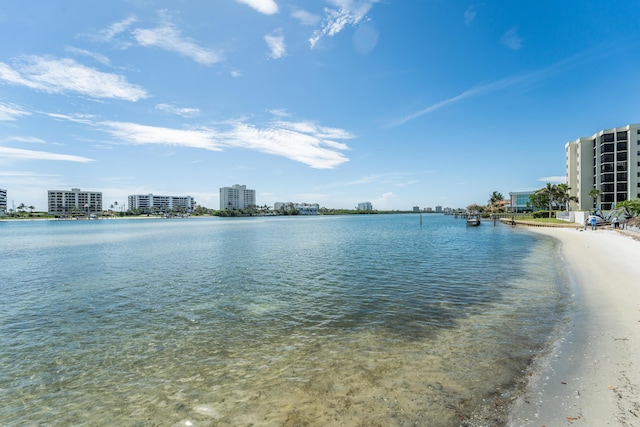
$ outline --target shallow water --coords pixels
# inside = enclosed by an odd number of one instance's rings
[[[506,408],[527,374],[531,359],[543,352],[553,330],[565,314],[568,281],[558,260],[556,241],[487,222],[479,227],[466,227],[462,220],[436,214],[424,215],[421,227],[418,215],[381,215],[221,219],[0,222],[0,302],[0,425],[115,425],[160,426],[172,425],[405,426],[501,425]]]

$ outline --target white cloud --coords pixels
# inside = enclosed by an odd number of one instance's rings
[[[153,29],[137,29],[132,32],[138,43],[146,47],[156,47],[186,56],[201,64],[209,65],[221,61],[222,58],[217,54],[207,49],[200,46],[192,39],[182,37],[179,31],[170,23],[164,23],[163,25]]]
[[[137,21],[136,17],[131,16],[121,21],[115,23],[93,35],[86,36],[94,40],[104,42],[109,42],[113,41],[116,36],[128,30],[131,25]]]
[[[163,103],[162,104],[158,104],[155,108],[161,111],[169,113],[178,115],[184,117],[191,117],[199,114],[200,110],[196,108],[180,108],[167,104]]]
[[[33,137],[29,137],[13,136],[15,137],[10,137],[0,140],[0,142],[11,141],[23,142],[28,143],[44,144],[46,142],[45,141],[39,138]]]
[[[96,124],[121,142],[135,144],[155,144],[196,148],[217,151],[227,148],[242,148],[280,156],[320,169],[331,169],[349,160],[341,152],[349,149],[348,145],[334,140],[354,138],[346,130],[324,127],[311,122],[288,122],[278,121],[259,126],[239,121],[227,123],[226,129],[208,129],[184,130],[122,122],[101,122]]]
[[[349,160],[331,144],[317,136],[282,128],[274,127],[259,128],[249,124],[241,123],[236,123],[231,131],[225,132],[226,144],[236,147],[250,149],[270,154],[282,156],[308,165],[313,168],[322,169],[331,169]]]
[[[522,38],[518,35],[518,31],[517,27],[512,27],[503,35],[501,39],[501,43],[510,49],[514,50],[518,50],[522,48],[523,43]]]
[[[215,151],[219,151],[221,149],[215,140],[215,133],[209,129],[197,130],[184,130],[161,127],[150,126],[133,123],[123,122],[102,122],[97,124],[102,126],[105,131],[125,142],[136,144],[156,144],[197,148]]]
[[[37,151],[13,148],[5,147],[0,147],[0,158],[4,157],[11,158],[16,158],[32,160],[45,160],[66,161],[86,163],[94,161],[95,160],[84,157],[72,155],[60,154],[41,151]]]
[[[259,12],[266,15],[270,15],[274,14],[278,12],[278,6],[275,1],[271,0],[235,0],[238,2],[249,6]]]
[[[241,75],[240,71],[235,70],[231,70],[230,73],[231,76],[235,78],[237,78],[241,76]]]
[[[538,178],[537,181],[548,183],[547,182],[554,184],[562,183],[566,183],[566,176],[560,175],[562,176],[551,176]]]
[[[15,121],[18,117],[27,116],[32,113],[23,110],[16,106],[10,104],[6,104],[0,103],[0,121]],[[2,73],[1,69],[2,63],[0,63],[0,79]]]
[[[317,15],[308,12],[303,10],[296,10],[290,15],[296,19],[302,24],[308,26],[314,26],[319,22],[321,18]]]
[[[66,46],[65,51],[71,54],[81,56],[87,56],[104,65],[111,66],[109,58],[104,55],[88,51],[88,50],[78,48],[70,46]]]
[[[465,10],[464,15],[464,22],[466,25],[470,25],[475,19],[476,15],[477,14],[475,8],[472,6],[470,6]]]
[[[270,53],[269,56],[274,59],[278,59],[283,57],[286,53],[286,48],[284,40],[284,36],[281,29],[276,29],[272,34],[264,36],[264,39],[270,49]]]
[[[124,77],[118,74],[106,73],[84,66],[69,58],[59,59],[32,55],[23,58],[12,67],[0,61],[0,79],[13,84],[22,85],[32,89],[44,91],[50,93],[76,93],[93,98],[101,98],[120,99],[134,102],[148,96],[145,90],[138,86],[128,83]]]
[[[361,22],[369,11],[378,0],[330,0],[336,8],[325,8],[325,17],[322,25],[319,30],[314,31],[313,35],[309,40],[312,49],[314,48],[322,37],[327,36],[333,36],[337,34],[347,26],[354,26]]]

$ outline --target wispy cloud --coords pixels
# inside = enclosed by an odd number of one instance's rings
[[[134,102],[148,96],[145,90],[138,86],[130,83],[121,75],[110,73],[105,73],[89,67],[84,66],[69,58],[60,59],[33,55],[24,57],[16,61],[13,66],[0,62],[0,80],[13,84],[25,86],[32,89],[52,93],[75,93],[94,98],[101,98],[120,99]]]
[[[43,144],[47,141],[45,141],[39,138],[33,137],[11,136],[13,137],[9,137],[1,139],[0,138],[0,142],[14,141],[19,142],[30,143]]]
[[[162,104],[157,104],[155,108],[161,111],[166,112],[171,114],[175,114],[184,117],[192,117],[198,115],[200,112],[200,110],[196,108],[181,108],[170,105],[171,104],[161,103]]]
[[[523,42],[522,38],[519,36],[517,27],[513,27],[507,31],[501,38],[501,43],[508,48],[514,50],[518,50],[522,48]]]
[[[336,7],[332,8],[325,8],[325,17],[320,29],[316,30],[309,40],[312,49],[315,47],[321,38],[327,36],[331,37],[337,34],[347,26],[354,26],[361,22],[366,16],[373,6],[379,0],[331,0],[331,3]]]
[[[474,21],[477,14],[476,9],[472,6],[470,6],[465,10],[464,15],[464,21],[465,25],[469,25]]]
[[[277,59],[281,58],[286,55],[286,48],[284,39],[284,35],[282,33],[282,29],[277,29],[269,35],[264,35],[264,39],[268,46],[270,50],[269,56],[273,59]]]
[[[303,25],[308,26],[312,26],[317,25],[321,18],[320,16],[313,14],[304,10],[299,9],[292,12],[291,16],[299,21]]]
[[[541,69],[535,70],[529,73],[509,77],[493,82],[474,87],[448,99],[438,102],[416,112],[410,114],[391,123],[389,127],[395,127],[427,114],[431,113],[445,107],[472,97],[505,89],[514,85],[528,83],[543,78],[548,75],[555,72],[568,64],[587,56],[589,52],[579,54]]]
[[[260,126],[239,120],[226,123],[218,129],[204,128],[188,130],[151,126],[125,122],[97,122],[98,127],[117,138],[119,142],[135,144],[155,144],[188,147],[216,151],[232,148],[247,149],[284,157],[318,169],[333,169],[349,159],[342,153],[350,148],[340,140],[350,139],[354,136],[342,129],[321,126],[311,121],[273,121]]]
[[[549,176],[547,177],[543,177],[536,179],[538,180],[536,181],[548,183],[546,182],[558,184],[559,183],[565,183],[566,181],[566,176]]]
[[[127,122],[117,122],[109,121],[97,123],[104,130],[124,142],[135,144],[156,144],[197,148],[215,151],[222,150],[215,140],[215,132],[206,129],[194,130],[185,130],[162,127],[150,126]]]
[[[152,29],[134,29],[133,34],[137,42],[143,46],[148,47],[157,47],[161,49],[180,54],[190,58],[197,62],[205,65],[209,65],[223,60],[220,55],[210,50],[200,46],[192,39],[181,35],[180,31],[176,29],[174,25],[166,21],[162,25]]]
[[[115,41],[117,36],[129,30],[129,29],[137,20],[133,15],[122,20],[112,24],[106,28],[101,30],[94,34],[81,34],[77,37],[87,38],[95,41],[102,42],[111,42]],[[129,43],[125,43],[122,47],[126,47]]]
[[[0,103],[0,121],[13,121],[20,117],[32,114],[26,111],[25,111],[19,107],[9,104]],[[0,63],[0,79],[1,77],[1,71],[2,63]]]
[[[247,5],[259,12],[266,15],[270,15],[274,14],[278,12],[278,6],[276,2],[272,0],[235,0],[239,3]]]
[[[86,50],[87,49],[82,49],[71,46],[66,46],[65,51],[73,55],[80,56],[84,56],[89,57],[100,63],[104,65],[111,66],[110,59],[104,55]]]
[[[44,160],[65,161],[87,163],[95,160],[84,157],[74,155],[60,154],[42,151],[38,151],[4,147],[0,146],[0,157],[25,159],[32,160]]]

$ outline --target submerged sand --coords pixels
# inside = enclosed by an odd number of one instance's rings
[[[556,344],[550,355],[542,360],[530,379],[530,386],[514,407],[508,425],[513,426],[640,426],[640,242],[629,233],[608,229],[588,230],[584,231],[580,228],[549,228],[537,227],[530,230],[557,238],[562,243],[562,255],[575,282],[575,307],[568,329]]]

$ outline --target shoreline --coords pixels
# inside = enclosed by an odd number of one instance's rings
[[[553,345],[549,354],[536,361],[525,391],[513,404],[508,421],[508,426],[553,426],[576,425],[593,426],[616,425],[624,426],[640,424],[640,301],[640,241],[634,236],[616,230],[606,229],[582,231],[579,226],[571,228],[547,227],[531,227],[529,231],[553,237],[561,242],[561,255],[571,276],[574,306],[561,337]]]

